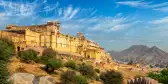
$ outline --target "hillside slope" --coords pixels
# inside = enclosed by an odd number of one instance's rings
[[[155,46],[151,47],[150,47],[143,45],[132,45],[132,46],[122,51],[118,52],[113,51],[109,51],[109,52],[113,57],[115,59],[120,61],[129,62],[131,60],[133,60],[134,63],[149,64],[162,67],[167,65],[168,63],[168,53],[162,50]]]

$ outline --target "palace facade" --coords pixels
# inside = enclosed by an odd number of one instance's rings
[[[47,24],[38,25],[26,26],[8,25],[6,28],[6,30],[0,30],[0,38],[6,38],[14,42],[16,49],[16,51],[21,51],[29,47],[47,48],[51,48],[56,51],[59,52],[65,52],[75,55],[87,58],[92,58],[98,60],[99,60],[107,55],[104,49],[99,46],[98,43],[96,43],[92,41],[86,39],[84,35],[80,32],[78,32],[76,37],[74,37],[70,35],[66,35],[60,32],[60,22],[47,22]]]

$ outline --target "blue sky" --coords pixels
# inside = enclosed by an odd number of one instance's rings
[[[76,32],[83,32],[85,36],[89,39],[99,43],[103,47],[107,50],[122,50],[132,45],[137,45],[142,44],[140,45],[156,46],[168,52],[168,1],[164,0],[0,0],[0,29],[4,29],[6,25],[10,24],[25,25],[44,24],[48,21],[54,21],[61,20],[61,32],[68,34],[76,35]]]

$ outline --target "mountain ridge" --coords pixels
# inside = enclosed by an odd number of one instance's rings
[[[165,59],[168,59],[168,53],[162,50],[156,46],[149,47],[145,45],[133,45],[128,48],[121,51],[109,51],[110,54],[113,58],[114,59],[125,62],[128,62],[132,60],[134,63],[138,63],[146,65],[152,65],[156,66],[161,67],[167,66],[168,62],[168,60]]]

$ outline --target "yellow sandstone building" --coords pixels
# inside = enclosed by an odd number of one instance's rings
[[[78,32],[76,37],[69,35],[62,34],[60,31],[60,22],[47,22],[47,24],[37,25],[28,26],[24,26],[8,25],[6,28],[6,30],[0,30],[0,38],[6,38],[14,42],[15,46],[17,51],[20,51],[30,47],[43,48],[51,48],[56,51],[59,52],[69,53],[69,54],[83,57],[88,58],[92,58],[98,60],[102,59],[101,58],[106,56],[104,49],[99,46],[98,43],[88,40],[85,39],[84,35],[80,32]]]

